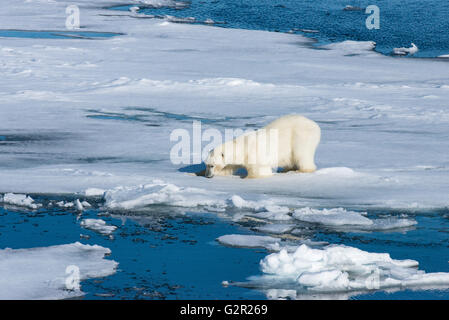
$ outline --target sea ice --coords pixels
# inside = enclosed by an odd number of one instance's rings
[[[173,206],[247,215],[268,220],[288,220],[288,224],[312,219],[317,224],[344,228],[343,222],[357,223],[349,228],[380,230],[414,225],[415,220],[390,218],[373,219],[360,213],[344,212],[338,208],[372,208],[413,210],[447,208],[449,175],[445,174],[449,162],[448,139],[449,112],[447,106],[449,95],[448,64],[442,59],[394,59],[374,52],[375,42],[346,41],[327,45],[318,50],[311,47],[313,41],[301,35],[164,22],[156,19],[143,19],[128,11],[110,11],[106,6],[123,4],[121,0],[79,0],[83,30],[123,33],[105,40],[8,38],[1,43],[0,116],[1,122],[0,142],[0,191],[5,194],[2,201],[28,206],[40,206],[23,193],[79,193],[86,189],[85,196],[104,196],[106,209],[133,210],[151,205]],[[192,120],[201,120],[205,128],[257,128],[280,116],[289,113],[300,113],[318,122],[323,134],[316,158],[319,171],[309,174],[278,174],[268,179],[207,179],[180,171],[186,164],[176,165],[170,162],[170,133],[176,129],[191,130]],[[285,267],[295,275],[293,283],[317,289],[329,287],[332,278],[338,288],[343,290],[362,288],[367,275],[363,270],[381,273],[380,286],[403,284],[448,284],[445,274],[427,274],[384,256],[376,256],[372,263],[353,260],[357,256],[366,257],[367,253],[339,248],[341,258],[348,257],[348,265],[326,262],[333,250],[313,251],[303,248],[311,256],[321,256],[314,271],[314,264],[287,251]],[[73,1],[15,1],[0,7],[0,18],[3,29],[42,30],[63,29],[65,8]],[[132,0],[133,5],[178,7],[186,4],[170,0]],[[59,291],[48,292],[32,289],[29,297],[47,297],[61,296]],[[16,279],[15,266],[27,267],[23,262],[1,271],[6,278]],[[1,284],[2,293],[9,291],[21,298],[26,290]],[[267,264],[267,275],[275,276],[279,270]],[[408,170],[422,165],[439,170]],[[306,206],[316,214],[303,214]],[[30,276],[29,284],[41,288]],[[273,291],[272,295],[292,295]],[[313,272],[321,273],[324,283]],[[329,208],[325,214],[317,208]],[[275,257],[281,267],[285,262]],[[23,261],[35,261],[27,256]]]
[[[118,187],[108,191],[104,194],[105,206],[110,209],[129,209],[142,208],[151,205],[167,205],[183,207],[195,207],[199,206],[218,207],[223,206],[223,202],[218,201],[212,197],[215,193],[202,189],[185,187],[181,187],[158,180],[154,180],[152,184],[147,184],[134,187]]]
[[[397,229],[409,227],[416,225],[417,223],[414,219],[393,217],[383,218],[369,219],[366,212],[361,212],[349,211],[343,208],[321,209],[315,209],[307,207],[304,208],[296,209],[292,215],[296,220],[332,227],[343,227],[348,230],[380,231]]]
[[[358,55],[379,55],[374,50],[376,43],[372,41],[357,41],[347,40],[342,42],[323,45],[322,48],[337,50],[345,54]]]
[[[260,264],[263,275],[250,278],[250,284],[240,284],[274,289],[281,284],[291,290],[295,290],[299,295],[319,293],[344,293],[391,289],[415,289],[433,287],[449,287],[449,273],[427,273],[417,269],[419,262],[412,260],[393,260],[388,253],[371,253],[352,247],[340,245],[332,245],[318,249],[313,249],[306,245],[300,245],[295,251],[290,253],[285,250],[271,254],[261,260]]]
[[[107,225],[105,221],[101,219],[83,219],[80,223],[81,226],[87,229],[89,229],[104,235],[111,235],[117,228],[116,226],[108,225]]]
[[[287,233],[291,231],[295,228],[296,224],[282,224],[272,223],[268,223],[264,225],[256,228],[255,229],[261,232],[263,232],[271,234],[280,234]]]
[[[293,212],[293,217],[298,220],[307,222],[316,223],[333,226],[346,225],[372,225],[373,221],[366,217],[366,213],[360,213],[346,210],[342,208],[325,209],[319,210],[306,207],[307,208],[296,209],[294,213]]]
[[[69,291],[66,283],[70,280],[71,272],[79,271],[79,280],[103,277],[114,274],[118,263],[112,260],[103,259],[105,255],[111,253],[109,249],[96,245],[87,245],[77,242],[71,244],[25,249],[12,249],[8,248],[0,250],[0,299],[65,299],[81,296],[85,294],[79,289],[69,286]]]
[[[2,202],[5,204],[12,205],[20,207],[25,207],[31,209],[37,209],[43,205],[36,203],[35,203],[34,199],[33,199],[29,196],[22,194],[7,193],[2,196],[0,196],[0,202]]]
[[[281,247],[281,239],[268,236],[250,235],[246,235],[232,234],[230,235],[226,235],[218,237],[217,241],[224,245],[231,246],[247,248],[264,248],[271,251],[279,251]]]
[[[69,202],[62,201],[58,201],[60,202],[56,202],[56,205],[62,208],[71,208],[75,206],[74,202],[68,201]]]
[[[398,55],[407,55],[407,54],[411,55],[415,54],[419,50],[417,46],[413,43],[411,43],[411,47],[407,48],[404,47],[396,48],[393,49],[393,54]]]
[[[289,220],[292,218],[289,214],[290,210],[288,207],[276,204],[276,202],[270,199],[266,200],[261,200],[255,201],[245,200],[241,197],[237,195],[234,195],[227,199],[226,203],[229,210],[236,209],[244,211],[250,211],[245,214],[252,216],[265,219],[276,220]]]
[[[154,179],[161,179],[180,188],[192,187],[213,192],[222,191],[255,199],[261,195],[274,194],[304,202],[306,206],[347,207],[361,203],[374,207],[388,204],[397,208],[406,208],[412,201],[422,208],[446,207],[449,203],[442,190],[447,181],[435,172],[404,172],[399,169],[423,163],[438,167],[446,164],[449,158],[437,151],[445,148],[449,115],[443,106],[449,94],[444,61],[422,59],[399,61],[372,51],[375,43],[350,41],[326,45],[324,51],[310,48],[311,40],[300,35],[170,23],[161,24],[159,19],[136,19],[131,12],[106,10],[107,5],[122,4],[119,0],[97,1],[79,0],[84,30],[123,33],[107,40],[8,39],[0,48],[3,53],[0,118],[9,120],[2,124],[2,138],[8,131],[8,152],[0,155],[0,192],[78,193],[90,188],[108,190],[121,186],[145,185]],[[192,119],[203,120],[204,128],[256,128],[282,115],[293,112],[303,114],[318,122],[322,128],[323,138],[317,153],[318,171],[314,174],[279,174],[264,182],[216,179],[212,182],[197,176],[180,173],[181,166],[169,162],[170,146],[168,138],[172,129],[189,129]],[[6,29],[57,30],[61,27],[61,14],[71,2],[62,0],[55,2],[15,2],[0,8],[1,22]],[[150,1],[151,6],[180,6],[177,1]],[[352,167],[353,173],[328,167]],[[131,46],[134,54],[123,62]],[[90,189],[85,195],[103,195]],[[136,0],[131,3],[137,7],[146,3]]]
[[[84,194],[87,196],[103,196],[105,190],[97,188],[89,188],[85,190]]]

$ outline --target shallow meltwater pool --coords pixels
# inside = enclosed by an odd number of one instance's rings
[[[120,33],[108,32],[82,31],[55,30],[10,30],[0,29],[0,37],[13,38],[22,38],[45,39],[104,39],[112,37],[121,35]]]
[[[449,272],[449,238],[449,209],[436,212],[406,212],[407,216],[416,220],[417,224],[410,227],[383,232],[377,231],[360,231],[324,226],[312,223],[296,222],[296,230],[303,230],[300,236],[282,223],[261,224],[260,219],[241,219],[237,223],[218,213],[198,212],[167,206],[151,206],[142,211],[112,212],[104,210],[102,200],[97,198],[79,199],[73,197],[33,195],[33,202],[22,199],[24,205],[39,204],[36,208],[3,204],[0,208],[0,254],[5,253],[5,248],[24,249],[65,245],[79,242],[85,245],[97,245],[111,250],[103,259],[118,262],[115,272],[107,276],[97,276],[81,281],[81,290],[86,294],[80,299],[262,299],[291,298],[291,285],[277,284],[275,291],[251,285],[248,279],[261,274],[261,261],[277,249],[268,250],[265,244],[275,238],[285,245],[297,245],[307,243],[316,248],[330,244],[340,244],[374,253],[389,253],[392,259],[403,260],[412,259],[419,262],[419,269],[427,273],[438,272]],[[396,290],[371,290],[357,293],[339,292],[333,294],[331,298],[372,299],[448,299],[447,288],[427,288]],[[48,254],[46,259],[56,259],[64,266],[64,249],[56,255]],[[370,211],[367,216],[375,219],[386,212]],[[216,240],[225,235],[233,235],[234,242]],[[39,265],[39,255],[35,260],[28,259],[29,264]],[[311,299],[321,296],[309,292],[305,297]],[[10,270],[10,278],[21,271]],[[239,242],[234,239],[247,239]]]

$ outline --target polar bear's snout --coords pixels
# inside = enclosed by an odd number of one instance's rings
[[[205,161],[206,168],[205,173],[205,177],[210,178],[212,178],[213,177],[215,172],[214,155],[213,150],[212,150]]]
[[[206,165],[205,177],[210,178],[212,178],[214,176],[214,172],[215,166],[211,165]]]
[[[224,153],[217,149],[213,149],[209,154],[205,161],[204,160],[206,167],[205,173],[205,177],[210,178],[214,177],[216,174],[220,174],[222,169],[226,166],[226,165],[224,161]]]

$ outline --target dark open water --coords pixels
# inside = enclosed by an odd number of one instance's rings
[[[29,248],[71,243],[79,241],[85,244],[97,244],[111,249],[111,256],[106,258],[120,262],[116,274],[105,278],[82,281],[82,290],[87,293],[84,299],[266,299],[265,295],[260,291],[233,286],[225,287],[221,284],[223,280],[234,281],[244,281],[248,276],[260,274],[258,262],[270,252],[262,249],[233,248],[220,245],[214,240],[224,234],[253,234],[250,227],[219,218],[213,214],[175,211],[169,207],[150,208],[146,214],[139,213],[134,217],[131,212],[124,214],[113,214],[100,210],[101,199],[93,209],[84,211],[80,217],[76,209],[44,208],[33,211],[10,207],[0,207],[0,248]],[[372,252],[388,252],[394,259],[414,259],[419,261],[421,270],[428,272],[449,272],[449,210],[436,212],[406,213],[419,223],[414,228],[397,232],[341,232],[316,226],[312,240],[344,244]],[[356,299],[449,299],[449,290],[435,290],[417,291],[406,290],[393,293],[375,292],[352,297]],[[109,224],[118,226],[112,238],[81,227],[79,218],[101,218]],[[33,196],[37,202],[46,204],[48,199],[70,201],[74,199],[58,196]],[[369,217],[376,217],[377,212],[369,212]]]
[[[185,6],[159,8],[141,7],[139,13],[161,16],[169,15],[180,18],[195,18],[189,23],[203,23],[209,19],[216,22],[216,26],[236,28],[301,33],[319,40],[319,44],[349,40],[365,41],[370,40],[377,42],[376,51],[389,55],[395,47],[410,47],[411,42],[415,43],[419,49],[414,57],[436,57],[440,55],[449,54],[449,2],[443,0],[314,0],[192,0],[187,2]],[[380,10],[380,29],[367,29],[365,23],[368,16],[365,12],[365,8],[370,5],[377,5]],[[127,10],[134,5],[113,8],[120,10]],[[299,29],[315,30],[315,33],[303,32]],[[348,5],[353,7],[353,10],[343,10]]]

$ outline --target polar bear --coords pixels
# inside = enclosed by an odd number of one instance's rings
[[[254,178],[267,177],[273,175],[273,171],[280,167],[285,171],[294,170],[301,172],[312,172],[316,170],[316,166],[314,160],[316,149],[320,141],[321,135],[321,130],[317,123],[303,116],[297,115],[286,115],[272,122],[266,126],[256,131],[248,132],[232,140],[226,142],[218,146],[210,151],[205,161],[206,167],[205,176],[210,178],[216,175],[232,175],[238,168],[245,168],[248,173],[247,178]]]

